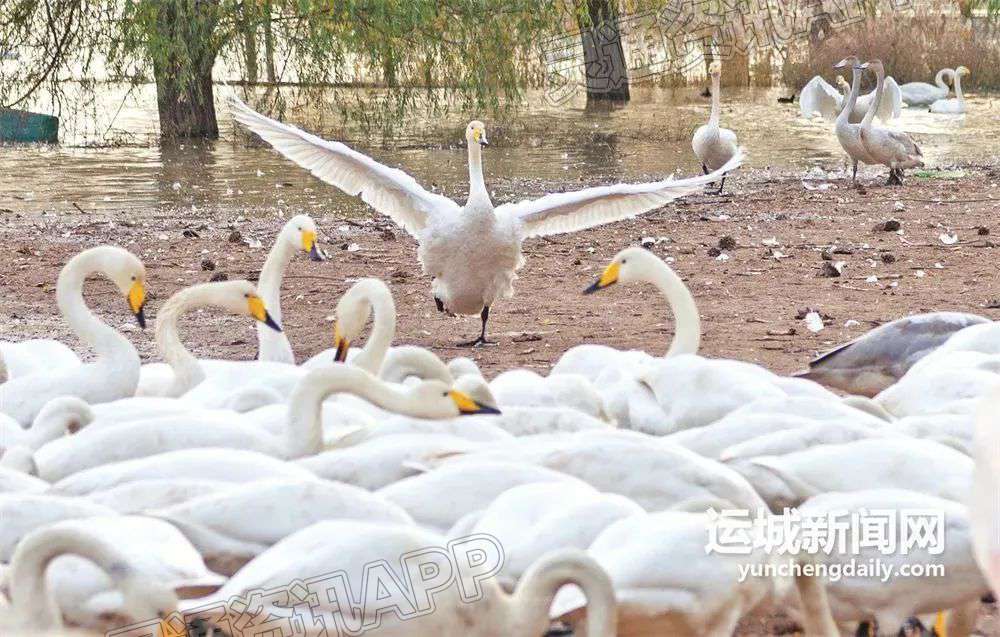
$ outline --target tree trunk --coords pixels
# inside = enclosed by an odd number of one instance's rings
[[[271,4],[268,0],[265,5],[267,14],[267,19],[264,23],[265,62],[266,66],[267,81],[273,83],[277,81],[277,76],[274,59],[274,40],[271,19]]]
[[[630,96],[627,66],[622,44],[618,21],[617,0],[584,0],[587,4],[587,12],[589,23],[584,15],[578,17],[584,54],[587,98],[589,104],[593,100],[628,101]]]
[[[246,81],[252,84],[256,84],[259,76],[257,55],[257,29],[251,16],[244,16],[247,21],[243,28],[243,49],[245,65],[245,71]]]
[[[157,100],[161,137],[170,139],[179,138],[197,138],[218,139],[218,128],[214,105],[212,70],[217,52],[212,44],[212,35],[217,23],[217,0],[165,0],[157,12],[156,27],[160,39],[171,44],[155,52],[152,59],[157,91]]]

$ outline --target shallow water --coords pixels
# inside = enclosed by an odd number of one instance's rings
[[[220,203],[246,207],[277,206],[292,211],[332,211],[342,214],[363,213],[364,205],[323,184],[267,148],[249,147],[235,136],[224,105],[218,107],[222,140],[163,149],[156,144],[156,114],[152,88],[146,87],[123,101],[124,88],[103,91],[96,118],[65,130],[61,147],[0,146],[0,207],[22,211],[96,211],[188,207],[196,217],[198,207]],[[699,89],[636,89],[628,106],[611,110],[587,110],[583,99],[556,108],[548,105],[541,94],[530,94],[527,107],[510,125],[497,127],[486,121],[492,142],[484,157],[488,182],[513,184],[528,197],[542,187],[524,182],[631,180],[699,172],[689,141],[692,131],[707,119],[710,99],[699,96]],[[749,166],[797,169],[836,164],[842,156],[829,123],[799,119],[797,104],[778,104],[776,98],[791,92],[784,89],[723,89],[723,125],[735,130],[750,154]],[[414,175],[420,183],[460,198],[466,193],[466,161],[462,137],[463,121],[454,117],[428,126],[425,121],[408,127],[396,138],[379,145],[355,129],[342,134],[344,141]],[[916,136],[929,166],[946,166],[958,162],[989,162],[1000,154],[1000,104],[991,97],[971,97],[965,116],[943,116],[908,108],[893,125]],[[98,148],[92,145],[125,137],[131,144]]]

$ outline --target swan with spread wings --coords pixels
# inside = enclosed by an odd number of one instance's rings
[[[744,154],[738,150],[729,161],[710,174],[685,179],[594,187],[572,192],[548,194],[536,199],[494,206],[484,181],[482,166],[482,148],[488,144],[484,123],[473,120],[466,129],[470,187],[464,207],[444,196],[427,191],[403,171],[388,167],[341,143],[329,141],[257,113],[233,95],[229,100],[233,118],[261,137],[285,157],[350,195],[358,196],[377,211],[390,217],[419,241],[418,257],[425,273],[432,277],[432,290],[438,310],[452,314],[481,315],[482,327],[479,337],[462,345],[486,345],[486,327],[491,306],[499,299],[512,297],[516,270],[523,264],[522,243],[525,238],[572,232],[642,214],[688,194],[697,192],[740,166]]]

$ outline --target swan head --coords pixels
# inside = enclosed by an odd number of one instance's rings
[[[717,61],[713,61],[709,66],[708,71],[710,76],[714,77],[721,75],[721,62]]]
[[[846,68],[856,68],[860,63],[860,59],[856,56],[852,55],[846,57],[834,65],[833,68],[837,69]]]
[[[182,629],[184,625],[183,619],[177,614],[178,597],[172,588],[138,572],[125,565],[114,565],[111,570],[120,569],[126,573],[122,576],[116,573],[111,573],[122,596],[121,612],[125,615],[123,625],[139,621],[160,620],[160,634],[166,636],[178,636],[186,633]]]
[[[134,255],[126,250],[116,248],[103,255],[103,266],[101,270],[118,288],[127,301],[132,312],[141,328],[146,328],[144,309],[146,301],[146,271],[143,263]]]
[[[323,257],[319,251],[317,240],[318,232],[315,222],[308,215],[302,214],[292,217],[283,228],[279,240],[287,242],[294,250],[301,250],[308,254],[313,261],[323,261]]]
[[[645,280],[644,274],[651,269],[664,267],[663,262],[652,253],[641,247],[631,247],[620,251],[606,267],[599,278],[590,286],[584,290],[584,294],[590,294],[619,282],[626,283]]]
[[[351,342],[355,341],[363,332],[372,312],[371,298],[375,295],[388,295],[391,299],[391,293],[382,281],[372,278],[365,278],[357,281],[341,298],[337,305],[334,335],[335,362],[345,362]]]
[[[253,283],[243,280],[230,281],[204,284],[205,288],[211,286],[212,294],[211,304],[236,315],[244,315],[249,316],[278,332],[282,331],[280,326],[269,314],[263,301]]]
[[[465,415],[488,414],[501,414],[500,410],[493,406],[479,402],[470,395],[443,382],[434,380],[420,382],[408,391],[415,404],[420,405],[419,411],[422,417],[436,419],[450,418]]]
[[[884,73],[884,66],[882,61],[878,59],[873,59],[875,60],[870,60],[859,66],[861,70],[869,69],[877,73]]]
[[[58,423],[69,433],[75,433],[91,423],[94,419],[94,414],[89,404],[79,398],[71,396],[65,396],[52,399],[44,405],[35,417],[32,427],[42,427],[46,422],[53,421]]]
[[[469,144],[476,144],[480,146],[488,146],[489,144],[487,139],[485,126],[482,121],[474,120],[468,124],[466,132],[466,139]]]
[[[972,72],[966,66],[962,65],[955,69],[955,74],[959,75],[960,76],[968,75]]]

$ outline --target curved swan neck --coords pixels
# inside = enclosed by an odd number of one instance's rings
[[[282,325],[281,296],[281,288],[285,272],[296,251],[296,247],[287,239],[284,228],[279,234],[262,267],[257,285],[258,291],[269,313],[276,322]],[[282,332],[278,332],[262,323],[258,323],[256,327],[258,338],[259,359],[264,360],[291,363],[295,362],[294,354],[286,335]]]
[[[950,88],[944,81],[944,76],[952,70],[944,68],[939,70],[935,77],[935,83],[938,87],[943,89],[950,92]],[[954,76],[955,74],[952,72]]]
[[[186,288],[176,293],[166,302],[157,315],[155,340],[159,351],[164,360],[169,364],[175,376],[167,395],[173,397],[180,396],[204,380],[205,373],[197,359],[183,344],[179,336],[178,323],[181,316],[192,309],[212,304],[212,284],[204,284]]]
[[[954,75],[954,86],[957,100],[960,105],[964,106],[965,102],[964,94],[962,90],[961,83],[961,74],[956,72]]]
[[[845,122],[849,122],[849,118],[855,107],[859,93],[860,85],[860,72],[856,69],[852,69],[852,81],[850,90],[844,107],[838,117],[838,123]]]
[[[363,298],[370,304],[373,315],[373,324],[371,332],[362,349],[352,362],[354,366],[359,367],[371,374],[377,375],[382,367],[386,356],[395,334],[396,324],[396,309],[391,293],[383,284],[372,286],[364,291]]]
[[[593,560],[580,551],[568,550],[549,554],[541,558],[525,573],[512,597],[516,628],[509,634],[526,635],[543,635],[549,624],[549,612],[553,599],[560,588],[567,584],[576,584],[582,589],[587,601],[587,626],[586,637],[601,637],[614,634],[617,621],[615,595],[610,579]]]
[[[454,380],[453,375],[445,363],[432,352],[424,348],[415,346],[399,346],[390,350],[386,356],[379,372],[379,376],[383,381],[391,383],[402,383],[407,377],[415,376],[423,380],[433,379],[452,384]]]
[[[721,112],[720,87],[721,83],[719,74],[713,74],[711,87],[712,96],[711,109],[709,121],[709,126],[719,126]]]
[[[72,258],[63,268],[58,276],[56,290],[57,305],[61,314],[74,332],[101,358],[117,359],[123,357],[138,364],[139,359],[138,354],[130,341],[91,312],[83,299],[83,285],[89,275],[105,271],[105,258],[107,253],[99,247],[81,253]]]
[[[67,553],[77,555],[93,562],[117,581],[128,573],[128,568],[117,551],[113,547],[97,538],[85,535],[70,529],[50,528],[32,534],[20,542],[12,559],[8,581],[10,588],[10,597],[15,614],[38,629],[62,628],[61,613],[46,587],[45,572],[52,560]]]
[[[803,611],[804,634],[808,637],[834,637],[841,634],[832,616],[824,583],[818,578],[799,574],[796,578],[796,584],[802,603]]]
[[[492,208],[492,203],[484,181],[482,166],[482,149],[480,144],[475,142],[470,141],[467,143],[468,151],[469,182],[470,184],[469,195],[467,205],[472,204],[485,204]]]
[[[654,265],[644,272],[644,279],[655,286],[665,297],[674,316],[675,326],[675,334],[665,355],[667,357],[684,354],[696,354],[700,345],[700,319],[694,298],[680,277],[668,266],[657,259]]]
[[[870,128],[875,114],[878,109],[883,94],[884,80],[884,71],[880,68],[876,68],[875,71],[877,82],[875,94],[874,98],[871,102],[867,111],[862,121],[861,126],[866,128]]]
[[[300,380],[288,400],[288,421],[286,429],[286,454],[289,459],[299,458],[321,452],[323,445],[322,409],[324,400],[333,393],[350,393],[389,411],[404,413],[412,406],[406,395],[399,390],[383,383],[367,372],[354,366],[338,364],[331,367],[314,370]]]

